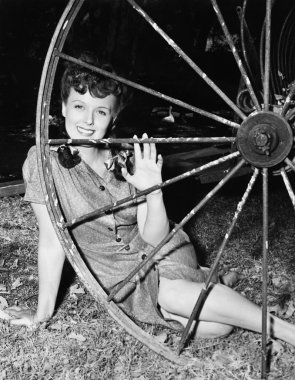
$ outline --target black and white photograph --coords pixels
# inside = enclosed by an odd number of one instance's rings
[[[0,380],[257,380],[293,380],[295,376],[295,192],[295,4],[292,0],[0,0],[0,338]]]

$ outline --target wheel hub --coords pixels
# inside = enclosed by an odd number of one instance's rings
[[[238,148],[244,159],[256,167],[272,167],[282,162],[287,156],[289,154],[293,144],[293,135],[292,130],[287,121],[279,115],[272,112],[260,112],[248,117],[241,125],[237,134],[237,140]]]

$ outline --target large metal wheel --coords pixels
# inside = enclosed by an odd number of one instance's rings
[[[211,4],[219,22],[242,78],[237,104],[226,95],[220,88],[150,17],[144,9],[147,2],[142,0],[143,8],[132,0],[120,1],[127,6],[152,29],[175,51],[179,59],[183,60],[224,102],[230,111],[226,117],[202,109],[188,103],[125,78],[117,76],[79,60],[72,55],[63,52],[65,42],[73,23],[85,0],[70,0],[58,24],[46,57],[39,92],[36,125],[36,141],[39,166],[47,208],[59,238],[69,260],[85,286],[97,301],[103,304],[112,317],[117,321],[130,333],[157,353],[178,364],[185,364],[189,361],[181,352],[186,341],[191,324],[198,314],[208,291],[210,283],[233,229],[258,176],[262,174],[263,226],[262,250],[263,254],[263,308],[262,359],[262,377],[266,378],[267,307],[268,205],[268,187],[269,175],[273,173],[281,176],[292,202],[295,208],[295,196],[286,172],[295,170],[293,159],[294,153],[293,121],[294,105],[292,98],[295,91],[292,82],[295,75],[289,71],[285,76],[274,77],[271,67],[272,58],[271,51],[271,16],[272,0],[266,0],[263,4],[265,15],[261,36],[260,62],[253,53],[254,45],[246,21],[247,0],[242,3],[239,9],[242,47],[241,52],[235,45],[216,0],[211,0]],[[50,146],[62,144],[102,144],[125,143],[132,144],[139,141],[151,141],[161,144],[176,143],[228,145],[228,153],[176,177],[135,195],[139,197],[159,188],[165,187],[190,176],[196,175],[226,162],[233,162],[230,170],[226,170],[224,177],[183,219],[137,268],[110,294],[106,294],[90,272],[78,252],[69,232],[72,226],[99,215],[135,198],[128,197],[74,220],[65,220],[55,192],[49,157]],[[251,177],[218,252],[203,290],[198,300],[181,340],[178,353],[173,352],[135,324],[112,301],[116,293],[150,261],[164,244],[181,228],[240,170],[245,167],[252,173]],[[218,123],[223,129],[228,131],[226,136],[209,137],[132,139],[128,138],[94,140],[68,140],[51,138],[49,131],[49,120],[51,97],[58,65],[63,60],[73,62],[97,72],[113,78],[139,91],[150,95]],[[292,8],[282,30],[279,40],[286,67],[286,45],[293,29],[290,20],[294,9]],[[118,2],[114,2],[114,9],[118,9]],[[284,81],[284,89],[278,93],[283,85],[280,81]]]

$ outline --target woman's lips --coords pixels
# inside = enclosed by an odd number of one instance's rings
[[[89,137],[94,134],[95,130],[91,129],[87,129],[80,126],[77,126],[77,129],[80,134],[84,136]]]

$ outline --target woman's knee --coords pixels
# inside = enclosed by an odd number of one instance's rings
[[[186,305],[186,297],[185,293],[188,289],[188,282],[184,280],[170,280],[165,278],[161,278],[159,288],[158,303],[165,318],[174,319],[181,323],[185,328],[189,315],[184,317],[183,312]],[[230,334],[233,328],[231,325],[208,321],[197,321],[195,328],[192,328],[192,333],[195,337],[212,338],[222,337]],[[197,293],[201,292],[202,284],[194,283],[194,291]]]

